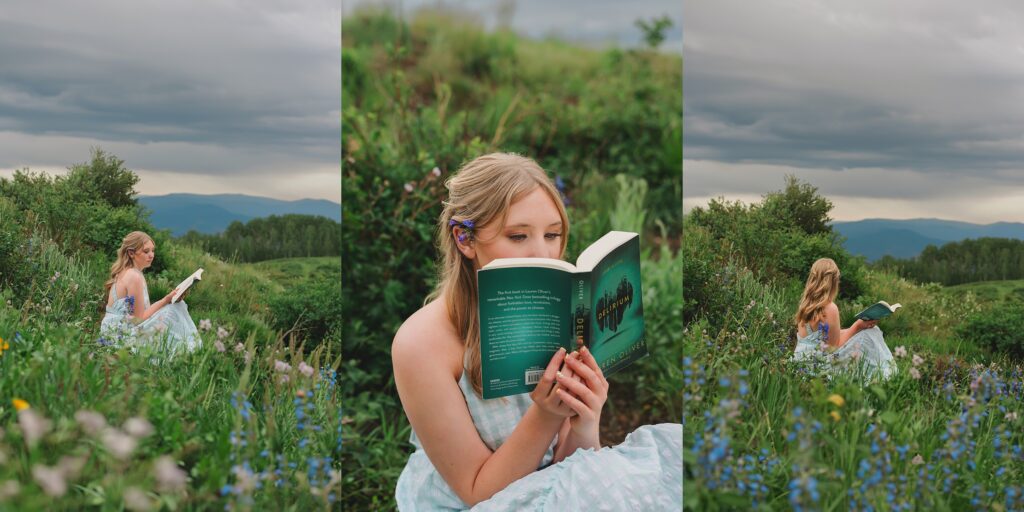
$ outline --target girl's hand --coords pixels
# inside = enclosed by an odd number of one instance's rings
[[[575,412],[569,406],[562,402],[558,394],[552,391],[556,388],[556,375],[566,357],[566,352],[564,348],[560,348],[554,355],[550,361],[540,381],[534,390],[530,395],[535,404],[545,413],[562,418],[571,416]]]
[[[862,322],[862,329],[868,329],[873,328],[877,326],[878,320],[865,320],[863,321]]]
[[[176,287],[175,289],[170,292],[162,299],[160,299],[170,305],[172,298],[178,290]]]
[[[581,351],[566,359],[566,366],[576,374],[582,380],[560,373],[556,378],[561,389],[556,389],[555,394],[577,414],[570,419],[571,428],[574,433],[589,439],[598,439],[601,410],[606,401],[609,385],[596,361],[586,346]]]

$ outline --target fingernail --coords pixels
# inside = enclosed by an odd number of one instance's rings
[[[587,353],[588,352],[588,348],[585,346],[583,347],[582,347],[580,351],[583,353]]]
[[[563,378],[563,374],[559,371],[556,371],[556,377],[559,378]]]
[[[564,347],[560,347],[558,352],[559,354],[564,353],[566,349]]]

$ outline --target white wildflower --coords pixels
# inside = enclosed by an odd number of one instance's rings
[[[283,384],[284,383],[286,383],[290,381],[290,376],[287,374],[281,374],[279,377],[279,382]]]
[[[893,353],[895,357],[900,358],[904,357],[907,355],[907,351],[905,347],[901,345],[902,346],[897,346]]]
[[[41,464],[37,464],[32,467],[32,474],[35,481],[43,490],[48,495],[52,497],[59,497],[64,495],[67,491],[67,485],[63,471],[57,468],[51,468]]]
[[[145,492],[136,487],[128,487],[123,494],[123,498],[126,509],[138,512],[145,512],[153,509],[153,502]]]
[[[916,380],[921,378],[921,374],[916,367],[912,367],[909,371],[910,376],[914,379]]]
[[[140,417],[132,417],[125,421],[124,425],[122,427],[128,434],[137,439],[148,437],[154,432],[154,426],[147,420]]]
[[[432,169],[431,174],[435,177],[440,177],[441,175],[441,170],[437,167],[436,166]]]
[[[168,456],[161,456],[155,462],[153,468],[154,475],[157,481],[158,489],[162,492],[174,492],[184,490],[187,482],[187,475],[185,471],[178,466],[174,459]]]
[[[226,338],[229,334],[229,332],[221,326],[218,326],[217,332],[217,336],[218,340]]]
[[[241,352],[245,349],[244,345],[240,342],[235,345],[234,350],[236,353]]]
[[[919,356],[920,355],[914,354],[912,358],[912,363],[914,367],[918,366],[924,362],[924,359]]]
[[[307,377],[311,377],[315,371],[314,368],[304,362],[304,361],[299,363],[298,370]]]
[[[97,412],[88,410],[80,410],[75,413],[74,417],[75,419],[87,434],[94,435],[103,430],[107,425],[105,418],[103,415]]]
[[[18,412],[18,418],[20,427],[24,438],[27,444],[31,447],[35,446],[42,437],[49,432],[52,424],[49,420],[31,408],[29,408]]]
[[[207,331],[211,329],[212,329],[212,322],[209,318],[200,320],[198,327],[200,331]]]
[[[16,480],[9,480],[0,485],[0,501],[4,501],[17,495],[20,493],[20,483]]]
[[[226,351],[226,347],[225,346],[220,340],[216,340],[214,343],[214,347],[217,351],[222,353]]]
[[[1005,421],[1011,422],[1016,421],[1018,418],[1018,414],[1015,412],[1008,412],[1004,417]]]
[[[408,193],[412,193],[414,189],[413,185],[410,181],[403,186],[404,190]]]
[[[924,462],[923,457],[919,454],[918,454],[911,460],[911,464],[915,465],[919,465],[924,464]]]
[[[57,465],[57,469],[62,473],[64,477],[72,479],[77,478],[85,464],[87,458],[84,456],[73,457],[69,456],[62,456]]]
[[[282,372],[288,372],[291,370],[291,366],[287,363],[279,360],[275,360],[274,367],[275,371]]]
[[[133,437],[116,428],[108,428],[102,434],[101,439],[106,449],[115,457],[121,460],[127,460],[138,445],[137,440]]]

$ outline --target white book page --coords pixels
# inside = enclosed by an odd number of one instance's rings
[[[491,261],[481,269],[483,270],[497,268],[520,267],[538,267],[555,269],[573,273],[577,271],[576,267],[569,263],[558,259],[542,258],[500,258]]]
[[[177,292],[173,297],[172,295],[171,303],[177,302],[180,298],[195,281],[199,281],[204,270],[205,269],[200,268],[176,286]]]
[[[638,233],[617,231],[611,231],[605,235],[584,250],[577,259],[576,268],[582,272],[589,272],[606,256],[615,249],[638,235]]]

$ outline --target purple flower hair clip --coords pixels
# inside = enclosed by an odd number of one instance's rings
[[[459,226],[463,228],[463,232],[457,235],[457,238],[460,243],[464,243],[468,240],[473,240],[473,233],[475,226],[474,222],[468,219],[462,221],[458,221],[451,219],[448,224],[450,228],[455,226]]]

